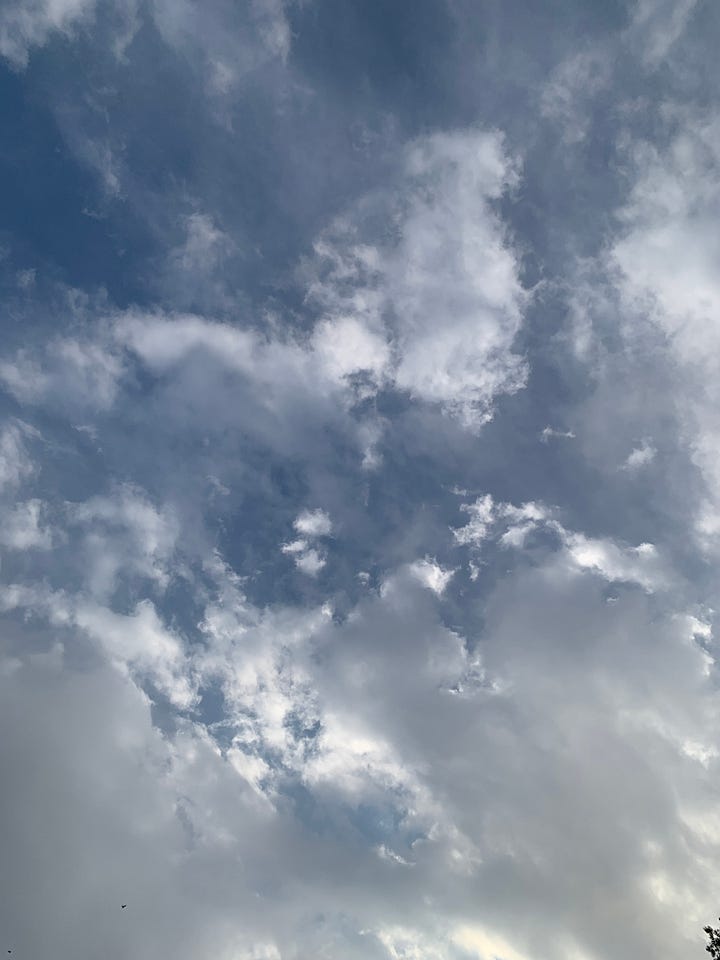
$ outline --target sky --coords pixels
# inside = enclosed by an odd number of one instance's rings
[[[720,913],[720,703],[714,620],[720,601],[720,6],[708,0],[3,0],[0,18],[0,948],[19,960],[198,960],[689,960],[703,956],[703,927]]]

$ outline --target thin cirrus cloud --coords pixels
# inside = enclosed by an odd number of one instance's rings
[[[3,227],[0,281],[5,339],[0,354],[0,762],[3,772],[1,926],[14,955],[112,958],[207,955],[246,960],[531,960],[691,956],[720,900],[715,639],[718,488],[714,255],[720,157],[712,35],[720,21],[708,4],[643,0],[606,8],[576,0],[561,23],[551,10],[426,1],[377,13],[371,3],[136,4],[12,2],[0,14],[0,45],[12,135],[6,144],[1,191],[26,169],[25,215]],[[138,97],[135,80],[156,68],[163,79]]]

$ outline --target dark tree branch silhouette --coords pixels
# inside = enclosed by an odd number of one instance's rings
[[[703,928],[705,933],[708,935],[709,941],[706,946],[706,950],[710,955],[713,960],[720,960],[720,928],[714,928],[709,925]]]

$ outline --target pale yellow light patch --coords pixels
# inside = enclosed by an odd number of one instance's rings
[[[473,953],[481,960],[531,960],[528,956],[518,951],[502,937],[491,932],[485,928],[472,925],[464,925],[457,928],[451,935],[451,942],[468,952]]]

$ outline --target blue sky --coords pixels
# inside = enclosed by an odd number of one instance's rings
[[[527,0],[7,0],[0,9],[0,511],[0,769],[2,773],[0,929],[15,957],[264,960],[675,960],[702,951],[702,929],[720,905],[720,750],[714,632],[720,540],[719,402],[720,10],[703,0],[534,3]]]

